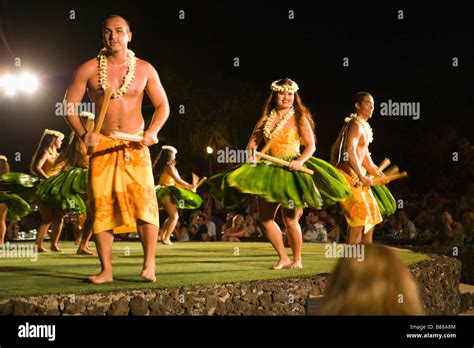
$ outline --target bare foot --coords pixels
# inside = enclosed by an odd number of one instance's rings
[[[301,261],[295,261],[288,267],[291,269],[301,269],[303,268],[302,263]]]
[[[97,275],[88,277],[88,280],[93,283],[95,284],[99,284],[113,282],[113,278],[111,273],[102,271],[102,272]]]
[[[286,268],[293,263],[291,261],[290,259],[284,259],[282,260],[281,260],[271,268],[275,270],[279,270],[285,268]]]
[[[51,251],[60,252],[62,251],[57,244],[52,244],[51,247]]]
[[[94,250],[90,249],[87,245],[86,247],[86,251],[87,251],[93,255],[97,255],[97,254]]]
[[[38,252],[48,252],[50,251],[42,246],[38,246]]]
[[[162,243],[166,245],[175,245],[169,240],[163,240]]]
[[[81,255],[98,255],[95,252],[87,248],[78,248],[77,252],[76,253],[76,254]]]
[[[141,273],[140,276],[145,280],[148,282],[154,283],[156,280],[155,271],[154,267],[149,267],[151,268],[144,268]]]

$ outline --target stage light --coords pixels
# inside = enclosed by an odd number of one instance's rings
[[[208,154],[212,154],[214,151],[212,147],[208,146],[207,147],[206,149]]]
[[[4,89],[6,96],[15,96],[17,91],[21,91],[31,93],[38,89],[38,81],[36,77],[30,73],[26,72],[19,75],[6,74],[2,77],[0,77],[0,89]]]
[[[26,92],[30,93],[34,92],[37,88],[38,87],[38,83],[37,78],[30,73],[23,73],[19,78],[17,84],[18,88]]]
[[[5,91],[5,94],[8,96],[14,96],[16,93],[16,80],[13,75],[7,74],[2,77],[0,86],[2,86]]]

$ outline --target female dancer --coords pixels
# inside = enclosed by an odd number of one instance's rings
[[[196,186],[188,183],[181,178],[176,167],[176,157],[177,149],[171,146],[164,145],[153,165],[154,168],[158,164],[158,168],[162,169],[159,175],[159,185],[156,186],[156,191],[158,202],[163,206],[169,216],[165,221],[159,240],[164,244],[169,245],[174,244],[170,241],[170,237],[174,230],[179,218],[178,209],[196,209],[200,207],[202,203],[201,197],[195,193]]]
[[[54,130],[45,129],[41,139],[32,159],[30,167],[31,173],[43,179],[47,179],[61,170],[54,164],[59,156],[58,150],[61,146],[64,138],[64,134]],[[49,251],[42,246],[45,236],[52,222],[53,224],[53,233],[51,239],[51,250],[56,251],[60,251],[57,243],[59,239],[63,223],[63,214],[62,210],[51,206],[38,200],[38,208],[42,218],[42,222],[39,226],[36,241],[39,252]]]
[[[346,199],[349,194],[348,184],[337,170],[328,163],[312,156],[315,150],[314,124],[308,109],[304,106],[298,93],[299,86],[289,78],[274,81],[271,85],[271,93],[265,104],[263,114],[257,123],[247,146],[247,153],[254,154],[261,140],[265,139],[271,155],[290,162],[289,167],[284,167],[268,161],[258,162],[253,158],[251,163],[244,164],[229,173],[221,174],[209,179],[207,183],[223,189],[223,198],[235,196],[235,192],[258,195],[260,220],[267,236],[280,257],[273,269],[289,268],[294,269],[302,268],[301,250],[302,242],[301,228],[298,222],[305,207],[309,206],[319,209],[326,203],[332,203]],[[293,262],[288,256],[285,250],[281,231],[274,218],[281,205],[282,215],[288,235],[288,239],[293,255]],[[313,170],[315,174],[311,175],[299,171],[303,166]],[[306,149],[300,154],[300,145],[304,145]]]
[[[5,156],[0,155],[0,244],[4,243],[5,236],[7,229],[6,220],[10,221],[10,227],[13,222],[20,221],[22,217],[26,216],[31,212],[31,208],[28,202],[33,201],[36,188],[40,181],[37,177],[31,176],[27,174],[16,172],[10,172],[9,164]]]
[[[84,202],[86,200],[86,186],[87,178],[88,158],[86,154],[87,150],[81,140],[72,132],[66,147],[55,161],[54,166],[59,172],[42,182],[38,187],[36,191],[37,202],[40,202],[42,216],[56,216],[58,221],[64,216],[67,211],[73,214],[86,215],[86,206]],[[93,251],[88,250],[87,243],[91,236],[92,221],[89,217],[84,223],[83,235],[85,238],[84,245],[81,245],[79,253],[93,254]],[[57,244],[61,231],[60,230],[53,234],[52,246],[52,250],[59,251]],[[40,241],[44,238],[43,234]]]

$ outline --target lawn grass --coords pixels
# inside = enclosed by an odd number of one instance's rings
[[[62,253],[47,252],[39,254],[37,261],[33,261],[29,258],[0,258],[1,299],[23,296],[54,294],[75,295],[99,292],[135,289],[167,288],[262,280],[275,280],[313,277],[318,274],[330,273],[338,259],[325,257],[325,244],[304,244],[303,251],[304,270],[286,270],[274,271],[269,268],[278,260],[270,243],[191,242],[176,243],[172,246],[157,245],[157,283],[144,283],[139,276],[143,260],[143,254],[140,242],[114,242],[113,253],[114,283],[96,285],[85,282],[87,276],[98,273],[100,269],[99,259],[95,256],[76,255],[76,246],[71,242],[61,242]],[[404,263],[408,265],[430,258],[425,255],[403,250],[397,250]]]

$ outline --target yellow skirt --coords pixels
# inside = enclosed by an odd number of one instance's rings
[[[351,227],[359,227],[364,226],[364,234],[378,224],[383,220],[377,203],[373,195],[369,186],[361,185],[355,186],[350,175],[348,175],[343,169],[338,169],[348,182],[350,186],[352,197],[342,202],[341,203],[347,223]]]
[[[94,219],[93,229],[95,234],[112,229],[114,233],[124,233],[136,231],[138,219],[159,227],[158,205],[155,193],[151,159],[148,147],[140,143],[117,140],[100,134],[100,142],[95,148],[90,160],[89,177],[89,191],[92,198],[92,212]]]

